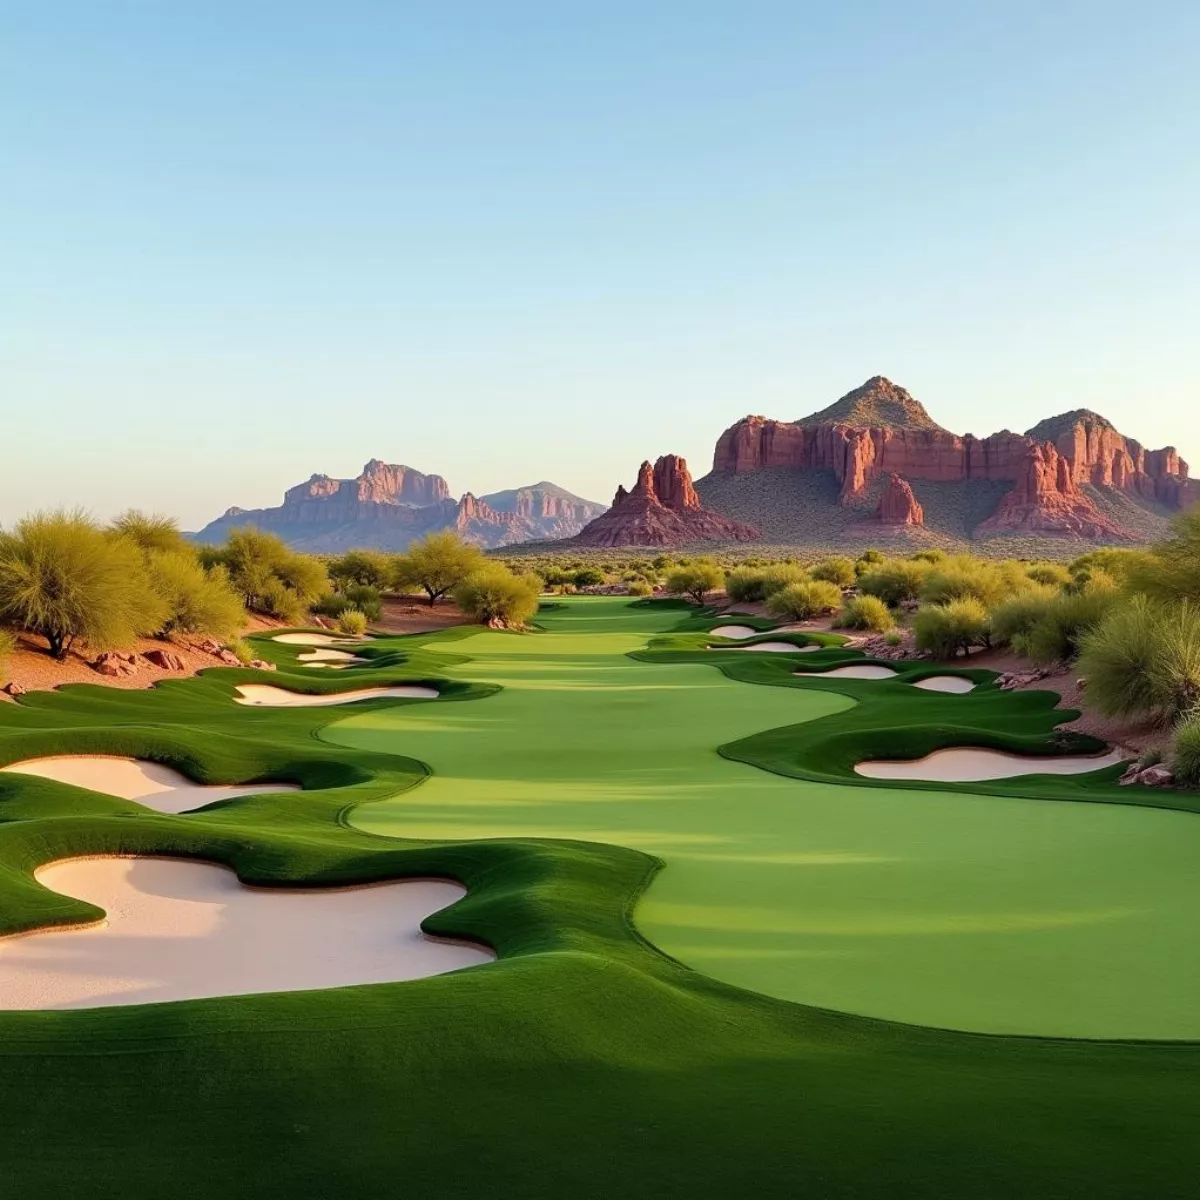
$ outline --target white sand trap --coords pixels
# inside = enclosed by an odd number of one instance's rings
[[[1037,757],[1017,755],[986,748],[956,747],[937,751],[921,759],[907,761],[873,760],[860,763],[855,766],[856,773],[871,778],[955,782],[977,782],[1036,774],[1073,774],[1089,772],[1120,763],[1126,757],[1118,751],[1092,756],[1059,756]]]
[[[369,660],[348,652],[332,649],[314,649],[308,652],[298,655],[298,661],[308,665],[326,665],[338,662],[344,666],[356,663],[363,663]]]
[[[220,800],[257,794],[300,790],[296,785],[279,783],[230,785],[202,785],[169,767],[152,761],[113,756],[65,755],[25,760],[2,768],[6,772],[36,776],[135,801],[161,813],[180,814]]]
[[[296,991],[421,978],[493,960],[495,955],[483,946],[433,939],[420,932],[419,922],[465,895],[465,888],[447,880],[407,880],[354,888],[320,889],[248,889],[224,866],[175,859],[107,857],[63,860],[37,870],[37,880],[53,891],[95,904],[108,914],[104,924],[0,939],[0,1010],[69,1009],[277,991]]]
[[[284,644],[321,647],[371,640],[370,635],[353,636],[349,635],[335,635],[319,633],[294,632],[274,636],[272,640]]]
[[[348,704],[367,699],[390,698],[438,699],[439,693],[435,689],[414,685],[368,688],[323,695],[304,694],[269,685],[246,684],[235,687],[240,696],[235,697],[236,702],[242,705],[276,707],[315,707]]]
[[[973,690],[977,685],[968,678],[957,676],[933,676],[913,683],[911,686],[926,690],[948,693],[964,694]]]
[[[734,624],[714,628],[709,632],[713,635],[734,639],[739,639],[751,637],[763,632],[748,626]]]
[[[818,645],[810,645],[798,646],[791,643],[779,641],[766,641],[747,646],[731,647],[709,647],[709,649],[749,652],[810,653],[824,648]]]
[[[880,665],[866,664],[855,664],[820,672],[803,672],[797,673],[807,677],[837,677],[870,680],[880,680],[894,677],[898,673],[892,669]]]

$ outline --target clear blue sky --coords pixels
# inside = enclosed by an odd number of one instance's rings
[[[548,478],[605,501],[643,457],[682,452],[702,474],[719,431],[749,411],[795,419],[879,372],[909,387],[944,425],[981,434],[1082,405],[1097,408],[1148,445],[1172,441],[1200,460],[1196,338],[1200,317],[1200,7],[1161,0],[963,0],[488,2],[10,2],[0,1],[0,522],[33,507],[78,502],[105,516],[127,504],[172,511],[194,528],[230,504],[261,506],[313,471],[353,475],[371,455],[446,474],[453,489],[482,492]]]

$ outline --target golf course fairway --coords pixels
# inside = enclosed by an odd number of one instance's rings
[[[335,745],[419,759],[433,774],[414,790],[352,811],[351,824],[373,834],[415,839],[566,838],[632,847],[660,857],[666,864],[635,909],[636,928],[654,945],[700,972],[780,999],[916,1024],[984,1032],[1084,1038],[1192,1039],[1200,1036],[1200,957],[1194,950],[1200,903],[1193,876],[1200,853],[1200,819],[1190,813],[1130,806],[975,794],[951,790],[843,786],[786,777],[720,756],[717,747],[774,727],[814,721],[852,708],[855,700],[832,691],[748,685],[705,663],[643,663],[627,655],[680,624],[680,610],[631,605],[625,598],[580,597],[539,615],[540,634],[481,631],[416,638],[427,651],[450,650],[469,659],[445,670],[451,678],[501,685],[502,691],[471,704],[382,707],[327,723],[318,736]],[[976,697],[964,694],[941,702],[971,706]]]

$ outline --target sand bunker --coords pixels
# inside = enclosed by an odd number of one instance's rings
[[[948,693],[962,694],[972,691],[977,685],[970,679],[959,676],[933,676],[914,682],[911,686],[926,690]]]
[[[709,649],[750,652],[808,653],[818,651],[824,647],[817,645],[810,645],[798,646],[791,643],[779,641],[767,641],[748,646],[730,647],[709,647]]]
[[[359,637],[308,632],[296,632],[276,635],[271,640],[284,644],[317,647],[343,644],[371,640],[369,635],[363,635]]]
[[[348,652],[332,649],[314,649],[308,652],[298,655],[298,661],[310,666],[314,665],[321,666],[338,663],[344,666],[356,663],[363,663],[369,660]]]
[[[754,636],[762,631],[743,625],[727,625],[714,628],[709,632],[713,635],[734,639],[740,639]]]
[[[797,673],[806,676],[814,674],[818,677],[837,677],[870,680],[880,680],[894,677],[898,673],[890,668],[879,665],[867,664],[855,664],[816,673],[804,672]]]
[[[955,782],[977,782],[1037,774],[1075,774],[1089,772],[1120,763],[1125,756],[1116,750],[1097,756],[1057,756],[1037,757],[1017,755],[991,749],[971,747],[955,747],[937,751],[923,758],[909,761],[871,760],[855,765],[855,772],[868,778]]]
[[[2,768],[6,772],[36,776],[135,801],[159,812],[174,814],[190,811],[218,800],[264,793],[301,790],[295,785],[279,783],[228,785],[202,785],[169,767],[152,761],[112,756],[65,755],[25,760]]]
[[[348,704],[367,699],[390,698],[436,699],[440,695],[434,688],[412,685],[368,688],[323,695],[312,695],[290,691],[270,685],[245,684],[235,687],[240,696],[234,698],[238,704],[254,706],[281,707],[315,707]]]
[[[495,955],[483,946],[433,939],[420,932],[419,922],[465,895],[464,887],[446,880],[404,880],[353,889],[259,889],[243,886],[232,871],[212,864],[173,859],[108,857],[59,861],[37,870],[37,880],[53,891],[100,906],[108,915],[101,925],[0,939],[0,1009],[69,1009],[277,991],[294,991],[421,978],[493,960]]]

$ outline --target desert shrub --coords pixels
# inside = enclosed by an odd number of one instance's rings
[[[914,616],[913,627],[917,648],[943,658],[956,657],[959,653],[968,654],[974,646],[988,646],[990,639],[988,613],[982,602],[972,596],[942,604],[922,606]]]
[[[1108,716],[1125,716],[1148,713],[1158,706],[1153,672],[1161,638],[1161,611],[1144,595],[1135,595],[1113,609],[1103,620],[1080,639],[1079,670],[1087,680],[1086,703]]]
[[[1176,731],[1173,744],[1172,767],[1176,782],[1186,787],[1200,787],[1200,716],[1194,716],[1180,724]]]
[[[347,608],[337,617],[337,625],[338,631],[348,636],[359,637],[366,632],[368,625],[368,617],[363,611],[353,608]]]
[[[1025,575],[1035,583],[1046,587],[1063,588],[1071,582],[1073,573],[1065,566],[1058,563],[1035,563],[1026,568]]]
[[[1109,547],[1091,551],[1074,559],[1068,566],[1072,575],[1082,572],[1101,571],[1121,585],[1141,577],[1145,571],[1152,571],[1158,566],[1158,559],[1154,551]]]
[[[752,568],[743,566],[730,571],[726,576],[726,590],[732,602],[763,602],[771,595],[792,583],[803,582],[809,578],[808,572],[796,564],[781,563],[763,567]]]
[[[865,566],[869,566],[881,563],[885,561],[886,557],[880,550],[873,548],[868,548],[861,553],[857,561]]]
[[[833,556],[820,561],[813,566],[810,571],[811,578],[815,580],[832,582],[842,588],[847,588],[853,585],[857,578],[854,561],[848,557],[840,556]]]
[[[835,623],[836,627],[879,632],[884,632],[894,627],[895,620],[891,611],[884,602],[875,596],[866,595],[854,598],[845,603]]]
[[[128,538],[145,551],[158,551],[194,555],[194,549],[181,532],[175,519],[160,513],[148,514],[136,509],[129,509],[114,519],[109,526],[109,532],[117,536]]]
[[[63,659],[77,641],[87,643],[91,649],[104,650],[125,645],[161,627],[166,615],[166,606],[151,585],[143,552],[135,541],[120,535],[108,535],[83,513],[60,511],[31,515],[19,521],[11,533],[0,534],[0,619],[46,638],[52,656]]]
[[[502,564],[485,561],[484,565],[457,585],[454,592],[455,601],[461,609],[481,623],[514,628],[520,628],[537,610],[541,584],[540,577],[533,574],[517,575]]]
[[[929,564],[901,559],[892,559],[876,565],[859,578],[859,588],[864,594],[876,596],[891,607],[916,599],[923,589],[930,572]]]
[[[885,644],[892,648],[900,646],[903,642],[903,635],[897,630],[893,629],[885,634]]]
[[[328,590],[329,582],[324,566],[316,559],[293,550],[275,535],[250,527],[232,530],[225,545],[217,550],[202,552],[201,561],[211,566],[222,565],[227,569],[231,584],[248,609],[294,622],[302,620],[310,607]]]
[[[332,618],[339,618],[343,612],[352,609],[363,612],[369,621],[378,621],[382,614],[382,599],[377,589],[371,586],[351,584],[343,591],[330,592],[321,597],[313,607],[313,611]]]
[[[1063,592],[1048,605],[1042,617],[1027,631],[1013,637],[1011,644],[1015,651],[1043,665],[1070,661],[1077,657],[1082,639],[1105,618],[1117,598],[1117,593],[1102,589],[1077,592]]]
[[[689,596],[697,605],[703,605],[706,595],[722,586],[725,574],[714,561],[701,559],[686,566],[680,567],[670,572],[667,578],[666,587],[669,592]]]
[[[654,589],[650,583],[644,580],[635,580],[629,584],[629,595],[643,597],[653,595]]]
[[[7,660],[16,648],[16,639],[14,635],[11,631],[4,629],[0,629],[0,679],[3,679],[3,669]]]
[[[328,576],[337,590],[343,592],[352,587],[365,587],[374,589],[377,594],[391,585],[395,575],[395,564],[392,557],[382,552],[373,550],[352,550],[330,560],[327,565]]]
[[[582,588],[602,585],[605,581],[605,576],[603,572],[594,568],[584,568],[575,572],[572,581],[577,588]]]
[[[245,622],[245,607],[231,584],[227,570],[222,565],[205,572],[191,549],[180,552],[175,550],[152,551],[145,556],[150,585],[163,603],[164,613],[157,633],[164,636],[174,633],[205,633],[223,639],[238,632]]]
[[[792,583],[772,594],[767,601],[767,608],[772,614],[795,620],[802,620],[833,611],[838,608],[842,600],[842,591],[836,584],[822,580],[813,580],[805,582]]]
[[[395,581],[400,588],[418,588],[425,591],[429,606],[435,605],[440,598],[456,589],[471,575],[482,571],[487,562],[481,551],[450,530],[429,534],[411,545],[395,562]]]
[[[913,561],[924,562],[934,565],[944,562],[948,557],[945,551],[937,548],[928,548],[915,552],[910,556]]]
[[[1182,603],[1165,605],[1160,611],[1158,645],[1151,669],[1151,676],[1160,709],[1169,721],[1181,721],[1200,715],[1200,606],[1184,600]]]
[[[1070,580],[1064,587],[1065,592],[1073,594],[1104,591],[1112,592],[1118,589],[1118,580],[1100,566],[1080,568],[1072,573]]]
[[[976,598],[988,608],[1033,586],[1031,581],[1019,564],[1012,562],[988,562],[968,556],[958,556],[945,560],[931,571],[921,591],[921,600],[931,604],[943,604],[955,599]]]
[[[240,637],[227,641],[226,646],[237,658],[242,665],[248,665],[255,660],[255,653],[249,642]]]
[[[994,643],[1011,646],[1029,633],[1045,616],[1060,594],[1058,590],[1052,587],[1034,584],[1029,590],[1001,602],[990,609],[991,632]]]

